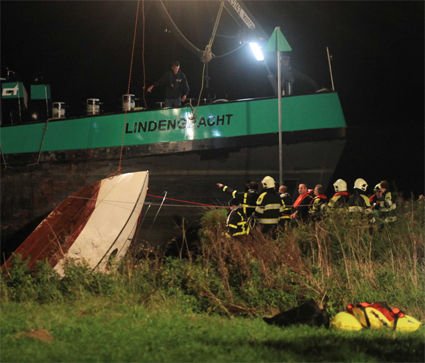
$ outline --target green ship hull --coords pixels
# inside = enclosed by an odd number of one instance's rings
[[[247,180],[259,180],[267,174],[278,180],[279,172],[277,98],[247,100],[173,109],[151,110],[29,123],[1,127],[2,177],[2,245],[24,239],[34,225],[63,199],[82,186],[114,173],[147,170],[151,173],[149,190],[151,209],[146,208],[142,229],[143,239],[157,241],[171,238],[180,229],[174,222],[176,215],[192,221],[204,211],[197,203],[212,205],[224,204],[227,197],[215,189],[215,182],[222,182],[241,189]],[[299,182],[328,184],[344,148],[346,125],[338,95],[333,92],[282,98],[283,162],[283,175],[285,183],[292,187]],[[166,191],[167,198],[185,200],[178,205],[167,206],[167,199],[160,211],[158,203]]]

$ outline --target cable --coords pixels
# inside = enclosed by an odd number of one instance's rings
[[[203,66],[201,80],[201,87],[198,98],[197,106],[199,106],[204,86],[205,74],[206,64],[211,60],[213,56],[212,51],[212,46],[215,39],[216,34],[221,17],[224,6],[224,0],[220,0],[220,6],[218,11],[209,42],[208,42],[202,55]]]
[[[162,0],[159,1],[162,6],[166,15],[167,15],[169,21],[183,41],[186,46],[192,51],[195,52],[198,56],[202,55],[203,51],[194,45],[183,33],[178,27],[176,23],[174,22],[165,5]]]
[[[145,2],[146,1],[142,0],[142,24],[143,22],[142,29],[142,60],[143,80],[143,104],[146,109],[147,107],[147,103],[145,95],[146,79],[145,58]]]
[[[223,54],[219,55],[214,55],[214,58],[222,58],[232,54],[237,51],[246,46],[247,46],[247,43],[244,43],[238,46],[238,47]]]
[[[129,94],[130,90],[132,74],[135,46],[137,35],[137,27],[139,15],[140,0],[138,0],[137,5],[135,17],[135,22],[133,34],[132,50],[131,55],[129,71],[128,80],[127,94]],[[121,137],[121,144],[118,163],[117,170],[110,175],[120,174],[122,170],[122,160],[124,145],[125,126],[127,122],[127,108],[124,112]]]

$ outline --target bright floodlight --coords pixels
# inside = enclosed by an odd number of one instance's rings
[[[257,61],[263,61],[264,59],[264,55],[260,46],[257,42],[250,42],[249,45]]]

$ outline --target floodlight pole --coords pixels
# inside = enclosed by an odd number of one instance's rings
[[[333,77],[332,66],[331,61],[331,57],[328,46],[327,48],[326,46],[327,57],[329,70],[331,82],[332,91],[335,91],[335,89]]]
[[[277,82],[278,104],[278,122],[279,144],[279,186],[283,184],[283,156],[282,125],[282,107],[281,100],[282,96],[281,77],[281,62],[280,60],[281,56],[281,52],[277,51]]]
[[[277,75],[277,90],[278,98],[277,96],[278,106],[278,122],[279,144],[279,182],[281,186],[283,183],[283,144],[282,137],[283,139],[282,124],[282,84],[283,80],[281,74],[281,51],[291,51],[292,49],[278,26],[274,30],[268,42],[267,47],[270,51],[276,51]]]

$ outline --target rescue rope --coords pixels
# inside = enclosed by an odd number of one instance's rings
[[[8,167],[8,165],[3,152],[2,153],[2,148],[0,144],[0,152],[4,166],[5,169],[9,168]]]
[[[164,206],[168,206],[179,207],[177,206],[186,207],[202,207],[217,208],[221,208],[224,206],[220,205],[216,205],[203,203],[192,201],[173,198],[165,198],[168,200],[185,204],[189,204],[187,205],[173,204],[165,204],[165,201],[164,196],[155,195],[147,193],[145,197],[149,197],[157,199],[164,199],[164,203],[162,203]],[[102,201],[105,201],[113,203],[132,204],[132,202],[116,200],[103,199]],[[76,199],[91,200],[95,200],[98,198],[92,198],[76,196],[70,196],[69,198]],[[160,205],[161,203],[154,203],[149,202],[144,204]]]
[[[43,129],[42,140],[41,138],[38,154],[37,161],[34,163],[27,164],[26,166],[34,166],[39,164],[40,162],[42,150],[42,148],[44,144],[44,142],[48,127],[49,118],[47,118]]]
[[[247,46],[247,43],[244,43],[235,48],[227,52],[220,55],[214,55],[214,58],[222,58],[232,54],[237,51],[246,46]]]
[[[177,25],[172,18],[162,0],[160,0],[160,3],[172,26],[173,26],[177,33],[179,35],[186,45],[188,47],[193,51],[199,56],[202,54],[202,50],[195,46],[183,33],[178,27]]]
[[[38,152],[37,160],[35,163],[31,163],[22,165],[26,167],[39,165],[40,163],[41,156],[44,143],[45,137],[47,133],[49,118],[47,118],[44,124],[45,124],[43,130]],[[12,169],[17,169],[20,167],[12,166],[8,165],[7,161],[4,154],[1,149],[1,144],[0,147],[0,151],[5,169],[7,168]]]
[[[127,94],[131,93],[130,92],[131,83],[133,67],[133,62],[134,58],[135,48],[137,33],[137,29],[139,14],[140,0],[138,0],[137,3],[134,28],[133,33],[132,49],[130,62],[128,79]],[[121,143],[117,170],[110,175],[120,174],[122,170],[122,161],[124,145],[125,126],[128,120],[127,116],[128,112],[126,108],[124,111],[124,116],[122,125],[121,136]]]
[[[145,202],[146,205],[152,204],[153,205],[161,205],[171,207],[196,207],[219,208],[229,208],[225,205],[221,205],[211,204],[193,201],[181,199],[166,197],[167,191],[165,196],[157,195],[149,193],[146,194],[146,197],[150,197],[156,199],[160,199],[164,201],[160,203]],[[120,201],[118,200],[112,200],[104,199],[103,201],[118,203],[129,204],[133,202]],[[92,200],[96,198],[90,198],[75,196],[70,196],[70,198]],[[165,199],[171,201],[186,204],[188,205],[175,204],[171,204],[165,203]],[[311,206],[311,204],[303,205],[299,205],[305,207],[307,206]],[[286,207],[293,207],[292,203],[291,205],[286,205]],[[251,206],[253,208],[257,206]]]
[[[164,195],[157,211],[154,217],[151,227],[153,226],[156,221],[157,218],[161,209],[162,209],[162,207],[166,199],[167,193],[169,192],[165,191]]]
[[[224,0],[220,0],[220,6],[217,14],[212,33],[208,43],[207,44],[203,53],[202,59],[203,63],[202,73],[201,80],[201,87],[198,98],[197,106],[199,106],[204,87],[205,73],[206,65],[212,58],[213,57],[212,52],[212,46],[215,39],[216,34],[221,17],[224,6]]]
[[[143,104],[145,108],[147,107],[147,103],[145,95],[146,79],[145,57],[145,2],[146,1],[142,0],[142,62],[143,82],[143,86],[142,90]]]
[[[215,205],[203,203],[191,201],[184,200],[173,198],[167,198],[168,200],[182,203],[194,205],[205,207],[216,207]],[[162,196],[152,195],[154,194],[147,193],[147,196],[154,198],[160,199],[164,198]]]

